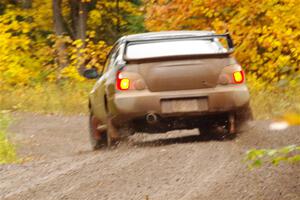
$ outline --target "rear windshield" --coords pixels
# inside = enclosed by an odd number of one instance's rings
[[[213,39],[207,40],[200,40],[194,39],[192,40],[168,41],[164,41],[144,43],[132,43],[127,46],[126,55],[126,59],[137,59],[150,58],[163,57],[172,56],[191,55],[206,54],[223,53],[227,52],[227,49],[223,47],[217,39],[211,40]]]

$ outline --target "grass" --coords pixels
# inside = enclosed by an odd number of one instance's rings
[[[0,112],[0,164],[11,163],[16,161],[17,160],[16,155],[16,153],[14,145],[11,143],[9,141],[7,137],[7,129],[9,124],[11,120],[10,119],[5,112],[1,111]]]
[[[281,118],[287,114],[300,113],[300,98],[299,87],[296,86],[292,87],[286,87],[282,88],[276,87],[270,88],[257,86],[257,83],[250,82],[249,85],[251,96],[251,105],[254,115],[256,119],[264,119]]]
[[[12,89],[0,92],[1,97],[0,104],[0,110],[6,110],[31,112],[44,113],[72,114],[87,113],[88,109],[88,96],[89,92],[92,88],[93,84],[89,83],[70,83],[68,84],[59,85],[55,84],[46,84],[40,85],[33,87],[19,87]]]
[[[253,89],[251,92],[251,106],[253,110],[255,118],[258,119],[268,119],[276,117],[280,117],[286,113],[288,113],[299,112],[300,108],[300,96],[299,91],[295,90],[297,89],[292,89],[288,91],[283,90],[269,91],[268,90],[260,91]]]
[[[1,98],[0,101],[0,110],[6,110],[45,113],[68,114],[86,114],[88,111],[87,105],[88,95],[93,86],[94,82],[83,83],[67,83],[59,85],[46,83],[47,84],[40,85],[33,87],[19,87],[4,91],[0,91]],[[261,83],[251,78],[248,83],[251,93],[251,105],[256,119],[268,119],[281,116],[285,113],[294,111],[300,109],[300,94],[297,87],[279,88],[267,88],[265,83]]]

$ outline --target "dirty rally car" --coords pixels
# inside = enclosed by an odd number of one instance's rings
[[[90,130],[90,139],[93,149],[98,149],[104,146],[110,146],[117,143],[121,138],[139,132],[153,133],[164,132],[176,129],[189,129],[198,128],[201,135],[213,135],[219,137],[223,137],[236,134],[241,124],[252,118],[252,114],[249,105],[250,96],[245,81],[245,73],[232,54],[234,48],[232,40],[229,34],[217,34],[207,31],[171,31],[167,32],[156,32],[125,36],[119,39],[115,44],[107,58],[103,71],[99,73],[95,68],[84,71],[84,77],[92,79],[98,79],[89,96],[89,104],[90,116],[89,120]]]

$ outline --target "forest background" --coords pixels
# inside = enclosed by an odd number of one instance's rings
[[[87,68],[96,67],[101,71],[106,56],[114,42],[123,35],[152,31],[175,30],[213,30],[219,33],[229,32],[233,37],[236,47],[234,55],[246,71],[248,84],[251,90],[252,100],[251,104],[256,118],[265,119],[285,116],[292,123],[298,123],[299,118],[297,114],[299,111],[300,93],[298,89],[300,85],[300,18],[296,16],[300,11],[299,0],[171,0],[37,0],[0,0],[0,110],[14,110],[64,114],[87,113],[87,95],[94,82],[86,79],[81,76],[82,71]]]

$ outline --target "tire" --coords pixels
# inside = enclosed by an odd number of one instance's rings
[[[228,129],[227,127],[218,126],[215,124],[208,124],[199,128],[200,136],[203,140],[212,140],[210,139],[217,140],[221,140],[227,138],[229,136]]]
[[[209,122],[199,127],[200,134],[203,139],[210,139],[221,140],[234,138],[236,134],[234,121],[233,120],[233,124],[231,123],[234,118],[234,114],[228,113],[228,115],[227,117],[223,119],[219,119],[214,121]]]
[[[200,135],[201,139],[204,140],[208,140],[213,139],[211,131],[211,129],[207,126],[203,127],[198,128]]]
[[[89,123],[89,136],[91,145],[93,150],[99,150],[99,149],[107,147],[107,142],[108,140],[107,135],[107,131],[102,131],[97,130],[98,126],[103,125],[100,120],[99,120],[91,113],[90,112]]]
[[[212,124],[206,124],[200,127],[199,128],[200,136],[204,139],[215,139],[219,140],[228,139],[233,139],[237,136],[236,135],[244,131],[249,127],[245,126],[248,125],[248,122],[253,120],[253,117],[252,110],[249,104],[248,104],[238,110],[232,115],[234,117],[233,126],[230,122],[230,118],[228,116],[228,119],[223,122],[216,123]],[[231,128],[233,128],[233,131],[231,131]]]
[[[107,124],[107,147],[109,147],[109,148],[117,146],[121,140],[122,139],[120,135],[120,131],[114,126],[111,119],[109,118],[108,117]]]

